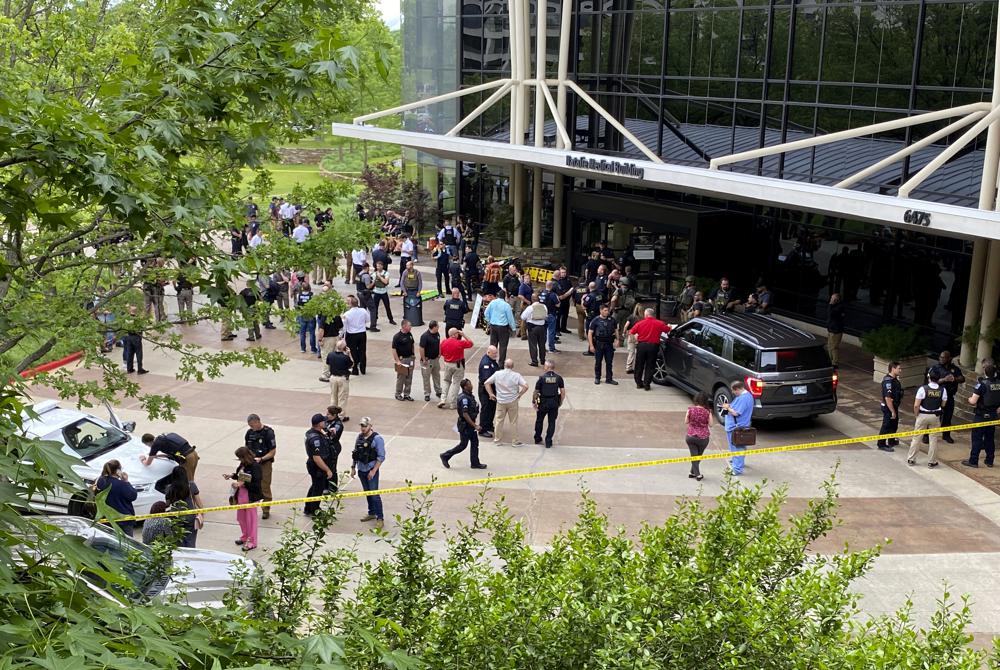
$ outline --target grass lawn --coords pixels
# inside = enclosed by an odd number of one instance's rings
[[[296,182],[307,188],[310,188],[326,180],[320,173],[318,165],[289,165],[269,163],[263,166],[270,171],[274,181],[274,195],[283,195],[291,191]],[[254,175],[252,170],[242,170],[243,182],[241,186],[241,193],[245,196]]]

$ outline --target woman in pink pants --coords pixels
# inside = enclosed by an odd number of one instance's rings
[[[223,474],[224,478],[232,482],[233,495],[237,504],[242,504],[261,501],[263,497],[261,486],[262,476],[261,469],[250,450],[245,447],[241,447],[234,452],[239,462],[236,471],[232,474]],[[237,520],[241,530],[241,537],[234,542],[241,546],[245,552],[256,548],[258,540],[258,508],[237,510]]]

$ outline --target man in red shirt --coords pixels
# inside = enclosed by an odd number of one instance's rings
[[[464,350],[472,348],[473,342],[464,336],[463,331],[457,328],[453,328],[448,331],[448,338],[440,344],[440,354],[443,361],[442,370],[444,391],[441,400],[438,404],[439,408],[455,409],[461,381],[465,378],[465,365]]]
[[[652,380],[659,351],[660,335],[668,332],[672,329],[669,325],[654,317],[655,309],[647,308],[644,312],[644,318],[636,323],[628,332],[636,336],[638,341],[634,377],[637,388],[643,388],[647,391],[651,390],[650,384]]]

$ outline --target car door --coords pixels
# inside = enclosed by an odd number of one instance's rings
[[[723,358],[725,353],[726,341],[726,335],[715,329],[710,327],[703,330],[699,347],[693,361],[692,378],[697,389],[711,394],[716,381],[720,378]]]
[[[703,323],[693,322],[684,325],[671,332],[669,335],[665,349],[666,362],[670,375],[683,385],[697,388],[693,378],[693,364],[701,338]]]

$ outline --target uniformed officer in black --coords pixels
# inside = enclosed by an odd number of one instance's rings
[[[617,381],[613,379],[613,360],[614,350],[618,340],[618,333],[617,322],[610,317],[610,306],[602,303],[599,316],[591,320],[588,332],[589,350],[595,357],[595,384],[601,384],[601,375],[602,361],[605,365],[605,382],[612,385],[618,385]]]
[[[495,411],[496,413],[496,401],[490,397],[485,387],[485,383],[493,374],[501,369],[497,347],[491,344],[479,363],[478,372],[478,395],[482,410],[479,435],[483,437],[493,437]]]
[[[342,450],[341,439],[344,429],[344,422],[347,418],[342,416],[343,409],[336,405],[329,405],[327,409],[325,425],[326,434],[331,446],[333,453],[332,461],[330,464],[334,474],[334,479],[330,481],[329,488],[333,491],[337,491],[339,482],[337,476],[337,464],[339,456]]]
[[[979,422],[996,420],[1000,406],[1000,376],[992,359],[988,358],[983,361],[984,376],[980,377],[968,402],[975,407],[974,421]],[[978,467],[978,459],[981,451],[985,452],[984,464],[988,467],[993,467],[995,451],[995,426],[972,428],[971,435],[972,448],[968,460],[963,460],[961,464],[970,467]]]
[[[888,371],[881,383],[881,405],[883,417],[879,435],[893,434],[898,432],[899,412],[903,395],[903,388],[898,378],[901,373],[901,366],[898,361],[891,361],[888,365]],[[889,452],[894,452],[894,446],[898,446],[898,439],[891,438],[887,440],[883,439],[877,442],[878,449]]]
[[[449,332],[451,328],[456,328],[461,331],[464,327],[464,316],[469,310],[466,302],[463,298],[460,289],[452,287],[452,297],[445,301],[443,308],[446,327],[445,332]]]
[[[930,369],[937,371],[941,385],[947,393],[947,401],[941,411],[941,426],[946,427],[952,425],[955,402],[959,385],[964,383],[965,379],[959,367],[952,362],[952,355],[948,350],[940,352],[939,362]],[[941,436],[945,442],[955,443],[949,432],[943,432]],[[923,441],[927,442],[926,434]]]
[[[460,443],[453,448],[438,455],[444,468],[450,468],[449,459],[470,447],[471,469],[485,469],[487,465],[479,461],[479,431],[481,427],[476,421],[479,411],[479,407],[473,395],[473,389],[471,380],[463,379],[460,385],[461,391],[457,400],[457,410],[458,414],[457,427],[460,437]]]
[[[535,444],[542,444],[542,431],[544,419],[548,418],[548,424],[545,437],[545,448],[551,448],[559,409],[565,398],[565,386],[563,378],[554,371],[554,363],[550,360],[545,362],[543,375],[536,382],[533,400],[536,410],[535,435]]]
[[[264,502],[269,502],[273,500],[271,489],[272,474],[273,464],[276,452],[276,441],[275,434],[272,428],[263,424],[259,416],[251,413],[247,418],[248,429],[245,434],[245,446],[250,450],[261,469],[261,489]],[[263,520],[269,518],[270,507],[264,506],[262,516]]]
[[[322,414],[313,414],[311,421],[312,427],[305,433],[305,446],[308,459],[306,465],[307,471],[311,478],[311,484],[307,494],[309,498],[326,494],[331,482],[335,483],[336,474],[335,467],[335,458],[332,446],[326,432],[326,417]],[[308,516],[312,516],[319,511],[320,504],[317,500],[305,504],[304,513]]]

